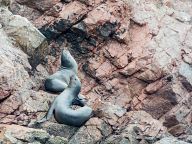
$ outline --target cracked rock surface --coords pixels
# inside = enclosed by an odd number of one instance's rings
[[[167,144],[174,143],[183,144],[192,143],[192,26],[192,4],[191,0],[111,0],[45,0],[39,1],[35,0],[31,1],[23,0],[0,0],[0,143],[9,143],[54,144],[66,143],[75,144],[107,144],[111,143],[118,144]],[[53,117],[48,121],[40,125],[33,125],[34,121],[43,117],[53,100],[58,94],[47,93],[44,89],[44,80],[59,69],[61,49],[67,47],[77,62],[79,67],[78,75],[82,83],[82,88],[81,93],[87,98],[87,104],[94,109],[94,116],[80,128],[58,124]]]

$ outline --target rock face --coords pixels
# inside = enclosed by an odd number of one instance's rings
[[[16,125],[0,125],[1,134],[0,138],[2,142],[11,143],[16,143],[20,144],[25,143],[37,143],[52,144],[56,144],[54,143],[61,144],[67,144],[67,140],[63,138],[58,136],[56,137],[49,135],[46,131],[42,130],[35,129],[29,128],[24,127]]]
[[[75,1],[67,0],[63,1],[57,0],[30,1],[24,0],[0,0],[0,124],[16,124],[14,125],[4,125],[0,126],[0,141],[5,141],[13,143],[64,143],[67,141],[72,144],[79,143],[85,144],[86,143],[92,144],[97,143],[105,144],[110,143],[120,144],[129,143],[135,144],[144,143],[148,144],[175,143],[192,143],[192,57],[192,44],[191,40],[192,36],[191,14],[192,16],[191,0],[184,0],[180,1],[172,0],[155,1],[141,0],[73,0]],[[58,94],[51,94],[44,91],[43,83],[45,78],[50,74],[54,73],[59,67],[60,63],[60,54],[62,47],[67,47],[75,58],[79,66],[79,74],[82,84],[82,89],[81,93],[86,97],[88,105],[94,109],[94,116],[83,126],[78,128],[57,124],[53,119],[41,125],[32,125],[35,120],[41,118],[48,109],[50,104]],[[31,136],[33,132],[38,133],[42,133],[42,138],[37,135]],[[17,134],[20,129],[24,129],[21,135]],[[15,132],[14,128],[19,128]]]
[[[9,37],[13,39],[14,39],[16,45],[20,46],[22,50],[30,56],[31,64],[31,66],[36,67],[40,62],[40,61],[44,60],[44,59],[47,54],[48,49],[47,48],[48,45],[47,44],[46,38],[34,27],[27,19],[18,15],[14,15],[6,8],[1,8],[0,21],[4,30]]]

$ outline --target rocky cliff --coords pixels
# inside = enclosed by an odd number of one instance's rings
[[[192,33],[192,4],[191,0],[71,0],[0,0],[0,143],[10,143],[57,144],[61,143],[80,144],[108,144],[112,143],[117,144],[183,144],[192,143]],[[45,114],[54,98],[59,94],[50,94],[44,90],[44,80],[51,74],[57,71],[60,65],[60,57],[61,51],[64,47],[68,48],[76,60],[79,66],[79,74],[82,84],[82,88],[81,93],[86,97],[88,105],[94,109],[94,117],[89,120],[85,125],[79,128],[58,124],[53,118],[41,125],[31,125],[35,120],[39,119]]]

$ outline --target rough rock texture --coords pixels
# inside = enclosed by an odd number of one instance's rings
[[[36,67],[39,63],[45,59],[45,55],[46,56],[48,51],[47,46],[48,46],[47,43],[46,39],[30,22],[25,18],[18,15],[14,15],[6,8],[1,8],[0,18],[0,22],[3,28],[6,33],[10,38],[14,39],[15,43],[16,46],[20,46],[21,49],[30,56],[30,60],[31,64],[32,67]]]
[[[24,127],[16,125],[2,125],[1,123],[0,128],[1,132],[0,133],[0,138],[2,142],[9,143],[15,143],[19,144],[26,143],[33,143],[56,144],[66,144],[67,142],[67,140],[63,138],[58,136],[54,137],[54,136],[48,134],[46,131],[42,130],[35,129],[29,128]]]
[[[46,143],[61,143],[67,140],[70,144],[80,143],[84,144],[87,143],[92,144],[96,143],[107,144],[107,143],[124,144],[130,143],[135,144],[143,143],[148,144],[154,143],[159,144],[177,143],[179,144],[192,143],[192,40],[192,27],[191,22],[192,18],[192,4],[191,0],[128,0],[67,0],[63,1],[57,0],[30,1],[24,0],[0,0],[0,124],[17,124],[12,126],[3,125],[3,133],[0,133],[0,140],[5,141],[16,140],[22,143],[43,143],[46,138]],[[42,117],[57,94],[51,94],[44,91],[43,82],[48,75],[53,73],[59,68],[60,62],[60,53],[63,47],[67,47],[75,58],[79,66],[79,74],[82,84],[82,88],[81,92],[88,100],[87,104],[94,109],[94,116],[82,127],[78,128],[57,124],[53,119],[41,125],[34,125],[33,122]],[[15,131],[11,128],[21,127],[17,125],[29,126],[34,128],[32,129],[25,127],[24,138],[18,139],[18,136],[11,133],[6,137],[5,131]],[[45,137],[34,141],[29,138],[25,132],[30,131],[38,131],[43,128]]]

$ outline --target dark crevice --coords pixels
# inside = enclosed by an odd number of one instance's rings
[[[0,103],[1,103],[8,99],[12,94],[12,92],[11,92],[8,94],[9,95],[4,98],[0,99]]]

